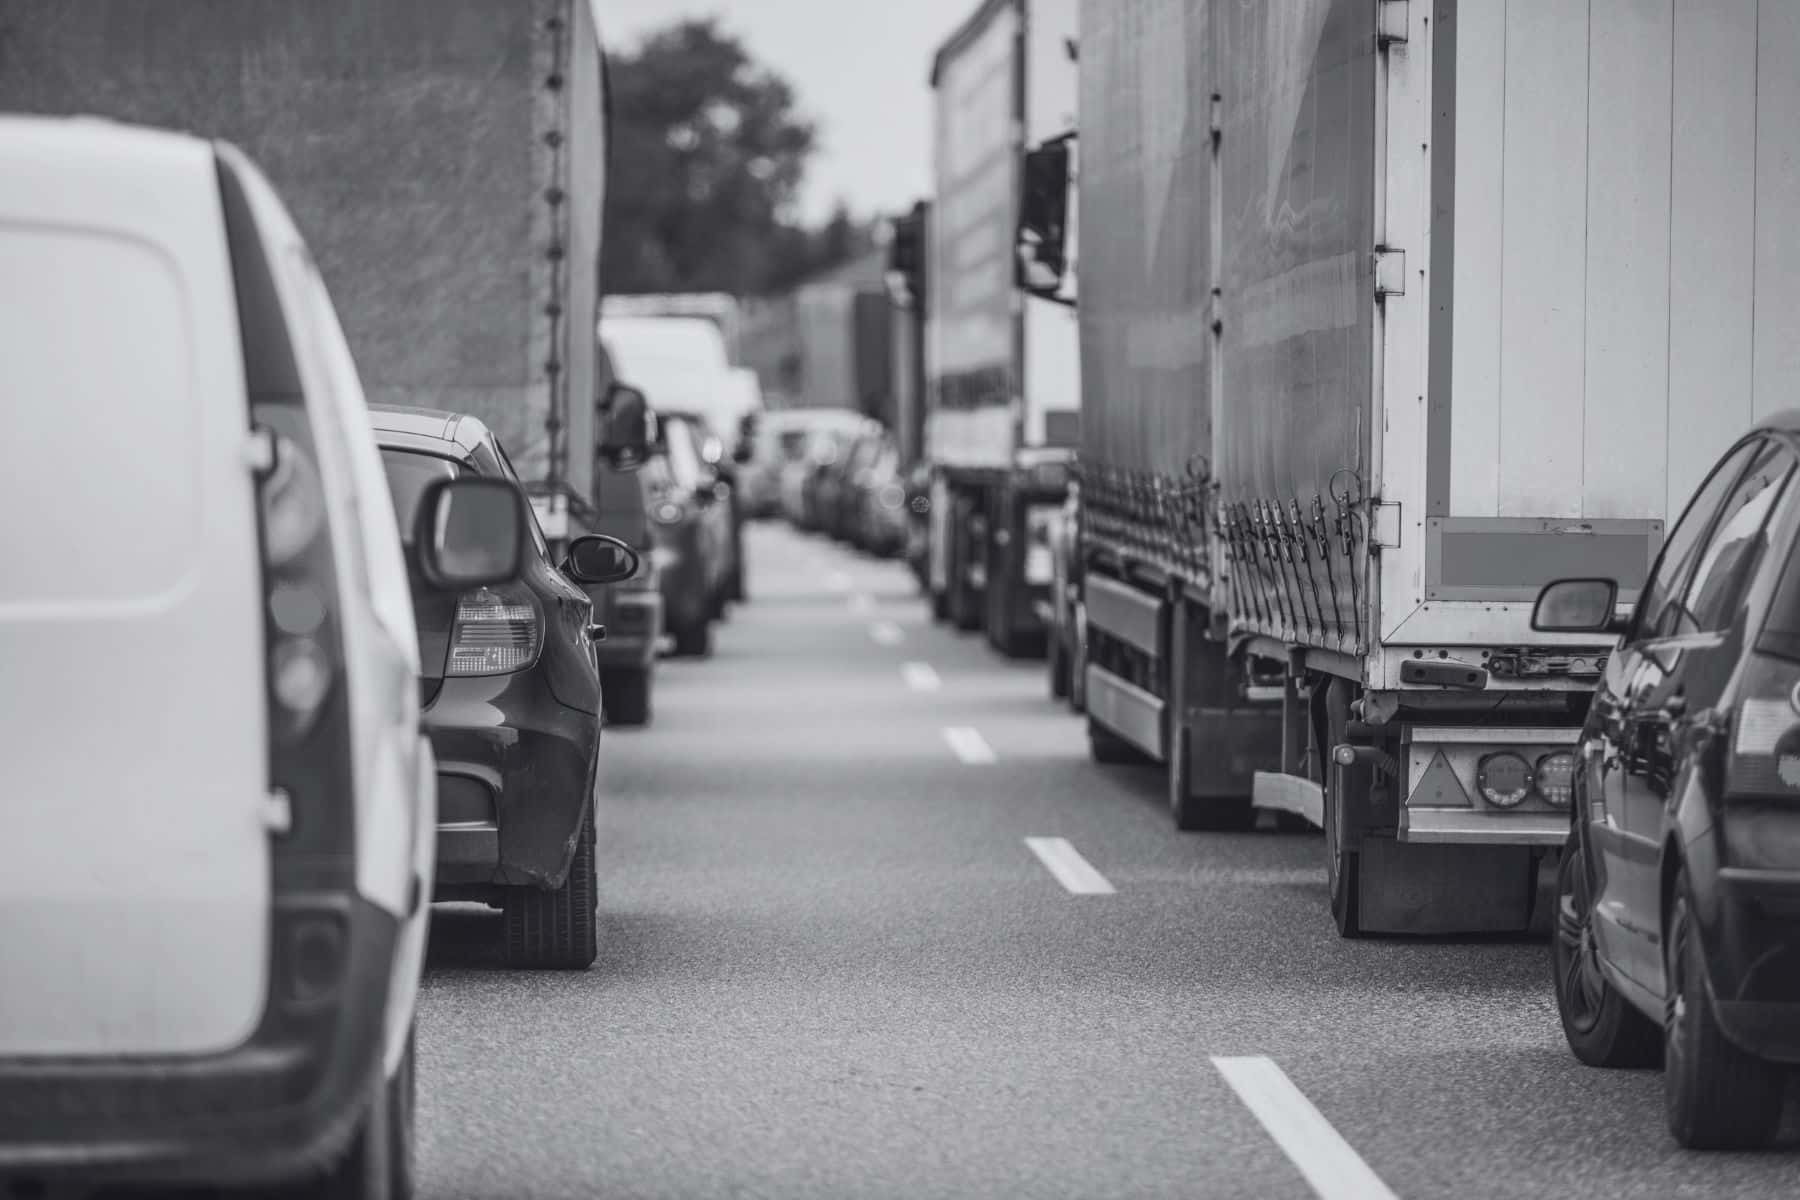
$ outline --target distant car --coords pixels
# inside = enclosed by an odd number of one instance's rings
[[[0,479],[7,567],[0,575],[0,790],[7,808],[0,902],[0,1192],[61,1195],[60,1183],[277,1185],[285,1196],[412,1195],[413,1023],[433,875],[434,783],[431,750],[419,733],[418,647],[402,554],[360,384],[326,288],[282,202],[247,158],[226,145],[109,122],[0,118],[0,371],[18,452]],[[444,587],[504,586],[517,569],[524,501],[513,488],[458,482],[421,497],[426,531],[414,567]]]
[[[884,431],[877,437],[874,453],[855,481],[857,496],[852,540],[863,550],[882,557],[898,555],[905,550],[908,533],[907,493],[905,479],[900,469],[899,450],[891,435]]]
[[[758,414],[750,438],[750,456],[739,468],[739,484],[742,501],[749,517],[765,517],[778,514],[782,509],[781,480],[783,466],[799,458],[805,446],[810,415],[807,410],[778,410]]]
[[[1479,769],[1507,795],[1539,794],[1572,809],[1572,829],[1559,869],[1554,984],[1562,1025],[1576,1057],[1597,1066],[1664,1066],[1667,1121],[1675,1140],[1688,1147],[1741,1148],[1767,1145],[1777,1132],[1788,1072],[1800,1062],[1800,411],[1773,418],[1732,447],[1700,487],[1670,535],[1628,622],[1615,617],[1620,588],[1609,579],[1562,580],[1543,589],[1532,624],[1544,631],[1586,636],[1567,653],[1605,658],[1603,676],[1576,749],[1529,762],[1509,754],[1490,754]]]
[[[830,499],[825,504],[824,526],[834,538],[860,547],[863,513],[873,467],[881,451],[886,434],[878,422],[870,421],[851,439],[848,450],[830,473]]]
[[[600,466],[595,473],[597,520],[600,530],[618,537],[640,551],[640,564],[634,575],[614,583],[585,587],[594,605],[594,620],[606,628],[606,638],[593,643],[602,686],[603,712],[608,724],[639,727],[652,719],[657,645],[665,629],[664,604],[652,546],[649,475],[642,469],[624,473]]]
[[[662,413],[661,417],[662,453],[647,464],[642,471],[652,525],[653,553],[663,598],[665,619],[679,656],[705,656],[711,653],[712,624],[720,617],[726,600],[732,548],[732,535],[726,491],[701,453],[707,433],[700,421],[681,414]]]
[[[779,471],[781,512],[791,524],[803,530],[815,528],[816,514],[814,507],[818,472],[841,453],[848,437],[863,428],[869,418],[848,407],[794,410],[796,422],[803,429],[797,440],[784,444],[784,462]]]
[[[598,631],[584,585],[613,583],[636,572],[639,556],[619,539],[596,535],[573,539],[565,560],[555,564],[534,516],[524,520],[529,540],[520,577],[514,582],[448,594],[415,571],[413,601],[420,641],[420,685],[424,725],[436,753],[438,785],[436,900],[480,901],[503,910],[503,952],[509,965],[536,968],[585,969],[598,955],[594,809],[602,692],[591,641]],[[371,411],[400,530],[408,534],[416,525],[415,507],[430,485],[443,480],[477,478],[520,484],[501,444],[480,420],[467,415],[376,406]]]
[[[816,452],[805,495],[807,526],[839,539],[846,539],[848,534],[848,514],[852,505],[853,475],[866,461],[867,442],[880,427],[870,419],[863,417],[851,428],[834,427],[822,431],[822,440]]]

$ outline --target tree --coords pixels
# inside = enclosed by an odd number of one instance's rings
[[[855,246],[858,231],[846,212],[816,235],[794,220],[795,199],[815,144],[815,127],[797,111],[793,91],[787,81],[753,61],[740,42],[711,19],[685,20],[650,36],[635,53],[616,56],[610,63],[613,121],[602,282],[608,292],[723,291],[749,295],[780,287],[826,264],[824,259]]]

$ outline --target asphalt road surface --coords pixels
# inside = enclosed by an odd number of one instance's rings
[[[418,1030],[421,1178],[428,1197],[1149,1197],[1793,1196],[1800,1193],[1800,1102],[1791,1099],[1781,1150],[1754,1156],[1680,1153],[1664,1135],[1660,1073],[1586,1069],[1564,1048],[1541,941],[1341,942],[1327,914],[1320,838],[1303,834],[1183,835],[1171,828],[1156,771],[1091,765],[1080,720],[1047,699],[1042,664],[1001,661],[979,638],[933,626],[905,571],[766,524],[750,531],[751,597],[720,630],[712,659],[662,664],[652,727],[606,733],[600,822],[602,947],[599,964],[582,974],[508,972],[491,957],[494,917],[481,910],[439,910]]]

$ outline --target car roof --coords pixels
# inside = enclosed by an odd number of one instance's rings
[[[1792,408],[1771,413],[1756,424],[1754,431],[1781,433],[1800,437],[1800,408]]]
[[[388,405],[368,405],[372,423],[377,435],[377,441],[388,444],[381,434],[398,434],[414,438],[432,439],[449,443],[465,452],[473,452],[489,435],[489,429],[476,417],[446,411]]]

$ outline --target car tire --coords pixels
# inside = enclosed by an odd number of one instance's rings
[[[415,1109],[414,1040],[410,1029],[403,1055],[393,1077],[383,1080],[378,1073],[361,1122],[345,1151],[325,1175],[308,1178],[295,1187],[283,1185],[259,1193],[271,1200],[411,1200],[415,1190]]]
[[[685,657],[708,657],[712,652],[711,621],[701,621],[690,625],[677,627],[673,632],[676,654]]]
[[[1552,942],[1553,985],[1560,1019],[1570,1049],[1581,1062],[1602,1068],[1633,1068],[1654,1066],[1660,1060],[1662,1031],[1615,990],[1600,970],[1592,924],[1593,904],[1586,860],[1575,833],[1570,834],[1558,866],[1556,911]]]
[[[596,960],[598,948],[597,877],[594,819],[591,811],[584,820],[564,885],[554,890],[520,887],[508,889],[504,902],[504,953],[508,966],[532,969],[584,970]]]
[[[1067,700],[1070,694],[1072,672],[1068,650],[1062,638],[1053,633],[1048,642],[1047,662],[1049,693],[1052,700],[1061,701]]]
[[[607,669],[601,673],[602,692],[606,718],[610,724],[624,726],[643,726],[650,722],[652,715],[652,689],[653,671],[648,667]]]
[[[1720,1028],[1707,984],[1705,961],[1684,867],[1678,872],[1665,941],[1666,1012],[1664,1025],[1665,1105],[1669,1131],[1682,1147],[1694,1149],[1755,1149],[1769,1146],[1778,1130],[1787,1080],[1784,1068],[1751,1055],[1730,1041]]]
[[[1087,719],[1087,729],[1090,757],[1093,762],[1103,765],[1142,765],[1149,762],[1148,758],[1134,745],[1102,726],[1090,715]]]

